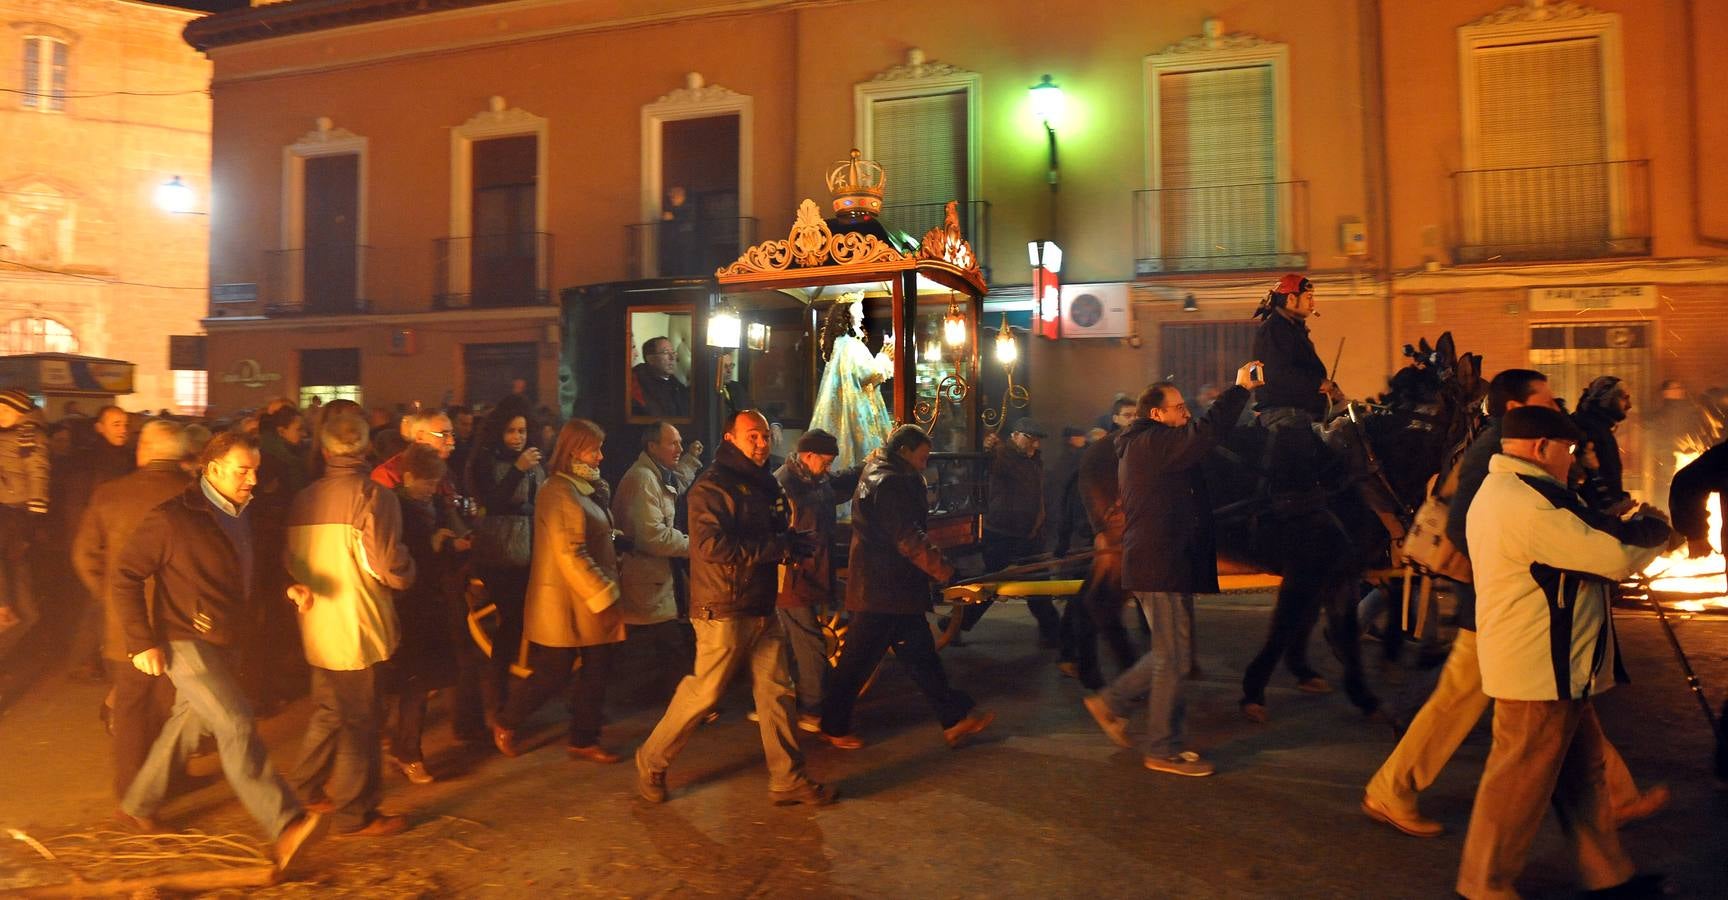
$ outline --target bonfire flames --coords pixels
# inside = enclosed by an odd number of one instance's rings
[[[1701,612],[1707,610],[1728,611],[1728,596],[1723,596],[1725,559],[1720,540],[1722,517],[1720,495],[1711,493],[1708,503],[1708,538],[1712,552],[1705,557],[1689,558],[1685,547],[1653,561],[1643,573],[1650,578],[1649,586],[1653,599],[1660,601],[1661,595],[1676,598],[1667,604],[1672,609],[1690,612]],[[1700,456],[1698,452],[1676,452],[1676,472]]]

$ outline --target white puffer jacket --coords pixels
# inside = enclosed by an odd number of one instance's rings
[[[1625,521],[1590,510],[1577,496],[1535,463],[1502,454],[1491,458],[1488,475],[1468,511],[1467,530],[1477,597],[1478,652],[1484,692],[1497,699],[1535,701],[1584,698],[1607,690],[1614,682],[1617,648],[1609,605],[1614,584],[1660,555],[1671,533],[1666,521],[1641,515]]]

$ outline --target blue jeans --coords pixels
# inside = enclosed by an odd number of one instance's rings
[[[1143,694],[1147,699],[1146,752],[1148,756],[1167,757],[1182,752],[1185,705],[1183,685],[1192,662],[1193,632],[1193,595],[1185,593],[1140,591],[1135,593],[1151,632],[1149,651],[1099,694],[1114,714],[1125,718],[1130,716],[1133,702]]]
[[[138,817],[151,817],[166,800],[171,779],[197,747],[204,732],[214,733],[226,779],[249,814],[263,827],[272,840],[303,812],[300,802],[270,763],[265,745],[257,731],[251,709],[234,676],[224,649],[198,640],[169,641],[167,676],[178,692],[172,712],[120,805],[125,812]]]
[[[797,709],[800,714],[817,716],[821,714],[826,689],[831,673],[823,628],[818,618],[819,610],[813,606],[776,609],[776,613],[786,638],[786,644],[790,652],[797,691]]]

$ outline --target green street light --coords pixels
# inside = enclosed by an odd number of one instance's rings
[[[1065,98],[1061,87],[1054,83],[1051,75],[1045,73],[1039,83],[1029,88],[1032,110],[1037,119],[1048,129],[1053,131],[1059,123],[1065,106]]]

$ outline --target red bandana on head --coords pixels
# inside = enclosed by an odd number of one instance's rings
[[[1276,293],[1286,295],[1293,295],[1299,293],[1306,278],[1298,273],[1290,273],[1283,276],[1272,290]]]

